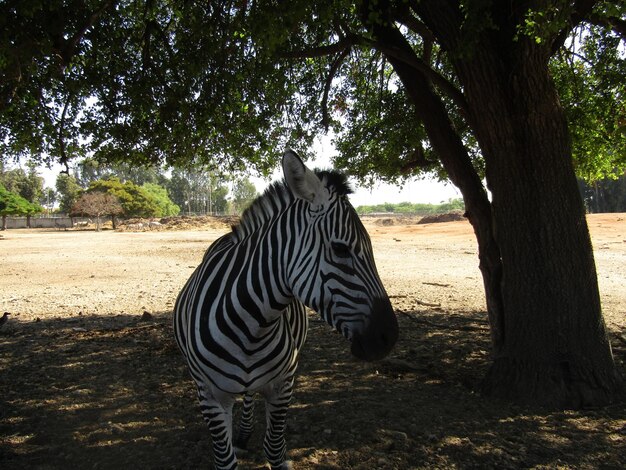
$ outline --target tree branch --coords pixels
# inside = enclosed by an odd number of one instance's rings
[[[450,82],[414,54],[408,54],[397,48],[389,47],[382,41],[376,41],[360,36],[352,34],[341,39],[337,42],[330,45],[295,51],[288,51],[279,53],[279,56],[285,58],[310,58],[321,57],[338,53],[342,54],[342,61],[350,49],[354,46],[360,45],[372,47],[387,56],[392,57],[401,61],[420,72],[433,84],[454,101],[464,115],[467,115],[468,105],[462,93]],[[331,74],[330,79],[332,80],[334,74]]]
[[[67,112],[70,102],[71,98],[71,94],[68,94],[61,116],[59,124],[58,135],[58,141],[60,153],[59,162],[65,166],[65,171],[69,176],[69,168],[64,137],[63,135],[65,127],[65,120]]]
[[[589,22],[591,24],[604,27],[610,29],[617,34],[624,40],[626,40],[626,22],[620,18],[609,16],[604,17],[596,14],[590,13],[589,15],[583,18],[583,21]]]
[[[402,174],[407,174],[411,172],[416,168],[418,168],[421,170],[426,171],[433,168],[437,163],[436,161],[432,161],[427,159],[425,152],[422,146],[418,145],[408,156],[408,160],[404,161],[401,166],[400,170]]]
[[[72,37],[66,40],[62,37],[56,38],[55,43],[58,49],[57,53],[61,60],[61,68],[67,67],[75,54],[78,44],[82,39],[89,28],[93,26],[103,13],[108,9],[116,4],[118,0],[108,0],[103,3],[101,7],[88,16],[80,29],[74,33]]]
[[[434,85],[454,101],[464,115],[468,115],[468,105],[462,92],[444,77],[438,73],[422,60],[414,54],[405,53],[401,49],[386,45],[383,41],[376,41],[372,43],[376,49],[388,56],[401,61],[408,65],[422,74]]]
[[[574,7],[567,26],[561,30],[559,34],[553,40],[551,50],[552,54],[556,53],[556,51],[562,47],[570,31],[590,14],[593,7],[597,2],[597,0],[576,0]]]
[[[325,83],[323,96],[322,103],[322,123],[326,132],[328,132],[329,125],[328,100],[331,85],[335,75],[340,66],[351,50],[351,47],[347,47],[341,52],[331,65],[328,76]]]
[[[433,33],[429,30],[427,26],[414,16],[408,6],[404,5],[399,8],[393,13],[394,19],[402,24],[422,38],[424,42],[433,43],[436,39]]]
[[[362,38],[355,35],[348,35],[332,45],[320,46],[302,50],[292,51],[287,51],[279,52],[278,56],[282,58],[311,58],[322,57],[339,53],[351,48],[362,43]]]

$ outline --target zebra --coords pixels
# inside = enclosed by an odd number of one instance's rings
[[[291,468],[291,462],[286,460],[285,424],[287,408],[291,399],[298,356],[306,337],[308,324],[306,306],[312,309],[351,342],[351,353],[359,359],[368,361],[381,359],[391,351],[398,338],[397,319],[375,266],[370,238],[348,198],[351,191],[345,175],[336,171],[310,171],[294,150],[287,149],[282,158],[284,181],[274,183],[243,212],[239,225],[211,245],[178,296],[174,310],[174,334],[196,386],[202,414],[212,437],[215,467],[219,469],[235,469],[237,465],[235,449],[245,449],[252,430],[253,395],[258,392],[265,398],[266,430],[263,445],[265,455],[273,469]],[[233,439],[232,410],[236,398],[244,395],[237,439]]]

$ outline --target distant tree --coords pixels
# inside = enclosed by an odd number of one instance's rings
[[[43,210],[39,204],[40,197],[43,193],[43,187],[44,179],[37,174],[36,165],[31,162],[27,164],[28,172],[21,168],[17,168],[5,172],[0,175],[0,182],[4,185],[6,189],[19,195],[33,205],[34,212],[21,214],[27,216],[27,225],[30,229],[31,223],[31,215],[42,211],[34,210],[35,206]]]
[[[31,203],[37,203],[43,194],[45,181],[43,177],[39,175],[37,165],[34,161],[29,161],[25,164],[28,170],[26,173],[26,183],[19,195],[21,195]]]
[[[209,213],[224,212],[227,204],[225,197],[228,191],[225,185],[227,179],[219,174],[213,172],[206,166],[198,165],[200,166],[187,166],[173,169],[170,179],[167,184],[167,188],[171,198],[177,205],[179,205],[184,213],[203,214]]]
[[[144,191],[152,197],[159,209],[155,216],[157,217],[161,217],[178,215],[180,211],[180,207],[172,202],[168,194],[167,189],[154,183],[144,183],[141,187]]]
[[[74,167],[74,171],[73,171],[76,181],[82,189],[87,189],[91,183],[102,179],[106,179],[115,176],[108,165],[100,162],[93,158],[87,158],[80,160]]]
[[[233,187],[233,204],[237,213],[241,214],[251,203],[258,195],[255,185],[247,178],[240,178],[235,181]]]
[[[46,208],[46,212],[49,214],[51,213],[55,203],[57,199],[57,195],[56,191],[52,188],[46,187],[43,191],[42,195],[40,196],[39,203],[42,206]]]
[[[212,193],[212,214],[223,214],[227,213],[228,209],[228,201],[226,197],[228,194],[228,188],[225,186],[218,186]]]
[[[153,165],[138,165],[131,162],[119,162],[111,165],[111,169],[114,175],[118,177],[122,182],[130,181],[139,186],[142,186],[146,183],[159,184],[164,180],[158,167]]]
[[[2,184],[6,190],[20,195],[21,190],[27,185],[27,179],[25,171],[21,168],[15,168],[11,169],[5,170],[0,174],[0,184]]]
[[[129,181],[140,186],[146,183],[157,183],[162,182],[163,178],[158,167],[153,165],[138,165],[131,162],[119,162],[113,163],[101,162],[93,158],[87,157],[78,162],[75,168],[75,172],[78,182],[82,187],[87,188],[93,182],[103,179],[108,179],[112,177],[116,177],[123,182]]]
[[[150,194],[140,187],[129,181],[122,183],[116,176],[111,178],[96,181],[91,183],[87,191],[90,192],[105,192],[116,196],[123,209],[122,215],[125,217],[155,217],[159,212],[159,207],[155,200]],[[115,224],[115,216],[114,218],[114,226]]]
[[[618,179],[609,178],[588,183],[583,180],[579,180],[579,186],[588,211],[594,213],[626,212],[626,173]]]
[[[21,215],[29,216],[40,212],[44,209],[39,205],[28,201],[17,193],[6,190],[3,185],[0,184],[0,214],[2,217],[2,230],[6,230],[7,226],[6,221],[6,217],[10,215],[18,216]]]
[[[464,204],[463,199],[459,198],[460,199],[450,199],[448,202],[439,204],[426,204],[403,202],[395,204],[391,203],[387,203],[375,205],[363,205],[356,208],[357,212],[360,214],[367,214],[379,212],[385,212],[403,214],[408,214],[407,213],[419,215],[437,214],[444,213],[456,210],[464,210]]]
[[[31,162],[27,166],[28,172],[21,168],[17,168],[6,171],[0,175],[0,181],[7,190],[17,193],[29,202],[37,202],[43,192],[44,179],[38,175],[36,167]]]
[[[112,194],[99,191],[94,191],[82,194],[74,204],[71,210],[71,216],[78,216],[82,215],[96,218],[96,231],[100,231],[101,227],[101,217],[106,216],[110,216],[113,218],[124,211],[117,197]]]
[[[59,208],[60,212],[68,214],[70,213],[73,206],[79,197],[82,190],[74,176],[64,173],[62,173],[57,176],[56,183],[56,191],[58,196]]]

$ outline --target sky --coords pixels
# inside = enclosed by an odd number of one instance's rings
[[[350,195],[351,204],[356,207],[363,205],[375,205],[385,203],[397,203],[404,202],[434,204],[442,203],[454,198],[461,198],[460,191],[451,184],[428,179],[407,181],[402,187],[395,185],[381,183],[375,184],[373,188],[366,188],[357,185],[355,180],[350,180],[355,193]],[[313,151],[316,158],[305,163],[311,168],[331,168],[330,158],[335,152],[331,136],[326,136],[314,142]],[[60,165],[55,165],[50,169],[42,167],[38,170],[45,180],[45,186],[54,188],[56,179],[62,168]],[[269,180],[262,178],[250,177],[260,194],[269,184]],[[271,177],[271,181],[282,178],[281,170],[277,169]]]
[[[443,183],[433,179],[409,180],[402,187],[384,183],[378,183],[372,188],[368,188],[358,185],[354,179],[349,179],[355,192],[349,196],[353,206],[357,207],[363,205],[375,205],[385,203],[392,203],[409,202],[414,203],[437,204],[453,199],[462,197],[460,191],[450,183]],[[313,160],[309,160],[304,163],[310,168],[332,168],[330,157],[336,152],[332,140],[332,136],[326,136],[316,140],[313,146],[313,152],[317,157]],[[269,183],[261,178],[251,178],[260,193]],[[282,172],[278,168],[271,177],[272,181],[282,178]]]

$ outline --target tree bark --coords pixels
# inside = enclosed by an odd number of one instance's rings
[[[582,201],[577,188],[565,117],[548,73],[549,45],[536,44],[532,38],[513,39],[518,29],[504,24],[478,35],[472,50],[468,51],[461,35],[462,16],[451,1],[424,1],[414,4],[424,22],[447,51],[462,85],[469,112],[467,118],[485,158],[487,183],[492,195],[490,203],[458,135],[452,125],[443,104],[424,75],[396,57],[415,52],[391,22],[380,22],[370,25],[375,38],[387,47],[402,49],[402,53],[387,56],[407,91],[436,151],[454,184],[460,188],[477,238],[492,334],[494,362],[484,382],[485,394],[521,402],[561,408],[574,408],[611,403],[621,388],[602,316],[593,252]]]
[[[387,59],[397,73],[413,103],[418,120],[423,123],[433,147],[439,156],[453,184],[459,188],[463,197],[466,210],[465,214],[472,226],[478,243],[480,266],[483,279],[492,342],[495,350],[499,350],[502,344],[503,328],[503,308],[501,294],[499,287],[502,273],[500,254],[494,234],[493,221],[489,199],[478,174],[473,166],[469,155],[462,141],[449,118],[446,108],[431,86],[428,78],[393,54],[387,55]],[[371,28],[377,41],[394,50],[401,51],[401,55],[410,55],[415,53],[399,31],[390,25],[374,24]]]
[[[500,288],[504,311],[502,347],[495,350],[494,363],[485,381],[485,391],[490,394],[522,401],[558,407],[579,407],[609,403],[619,388],[619,382],[602,316],[593,251],[585,216],[584,205],[577,186],[565,116],[548,73],[548,53],[527,42],[520,61],[506,61],[485,44],[473,60],[457,62],[456,67],[464,86],[476,135],[485,159],[495,225],[495,234],[502,261],[503,270]]]

